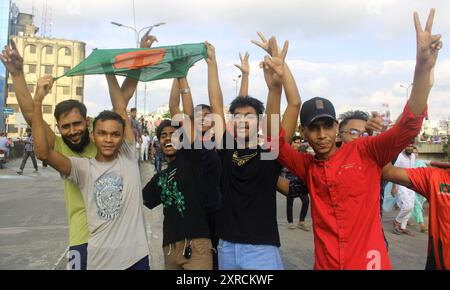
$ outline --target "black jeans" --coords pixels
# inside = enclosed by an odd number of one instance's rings
[[[303,193],[298,197],[302,200],[302,205],[300,213],[299,221],[304,221],[308,211],[309,203],[309,196],[307,193]],[[286,212],[287,216],[288,223],[293,223],[293,205],[295,197],[288,197],[287,200]]]
[[[34,152],[32,151],[24,151],[24,153],[22,161],[20,168],[20,169],[22,172],[24,168],[27,161],[28,157],[31,157],[35,170],[38,170],[37,162],[35,156]]]

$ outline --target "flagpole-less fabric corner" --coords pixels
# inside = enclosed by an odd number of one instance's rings
[[[190,67],[198,61],[207,57],[207,51],[204,43],[197,43],[195,44],[185,44],[173,46],[166,46],[154,48],[124,49],[96,49],[84,60],[76,66],[68,71],[63,75],[56,78],[57,79],[63,76],[72,76],[98,74],[113,74],[133,78],[142,81],[149,81],[173,78],[185,77]]]

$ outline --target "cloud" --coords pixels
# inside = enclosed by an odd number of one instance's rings
[[[238,62],[238,51],[250,50],[251,57],[250,94],[266,102],[267,88],[258,64],[264,53],[258,48],[251,45],[249,40],[256,38],[255,31],[263,31],[267,35],[276,34],[279,40],[290,39],[288,62],[296,79],[304,100],[320,95],[329,97],[336,105],[338,112],[349,109],[377,110],[384,101],[390,104],[393,115],[399,113],[404,105],[405,91],[400,85],[412,83],[414,66],[415,38],[412,16],[413,9],[419,11],[423,26],[430,7],[436,7],[437,11],[433,31],[442,33],[444,41],[450,37],[450,14],[450,1],[438,0],[423,1],[419,0],[315,0],[273,0],[269,1],[249,0],[244,1],[230,0],[193,0],[187,1],[135,0],[137,25],[141,27],[162,21],[168,24],[156,30],[161,45],[211,40],[216,47],[220,71],[221,84],[226,105],[235,97],[236,83],[232,81],[240,72],[232,65]],[[136,40],[130,30],[110,25],[110,20],[133,26],[132,1],[82,0],[49,0],[52,6],[53,37],[83,40],[87,43],[87,55],[93,47],[104,48],[133,47]],[[445,42],[436,70],[436,81],[430,97],[430,118],[448,118],[450,86],[450,57]],[[97,113],[104,108],[110,108],[105,79],[100,76],[86,76],[85,99],[91,112]],[[206,66],[203,60],[192,68],[188,77],[196,103],[208,103]],[[167,103],[171,85],[171,80],[147,83],[147,108],[153,109]],[[38,12],[34,23],[41,25],[43,0],[15,0],[21,10],[30,13],[32,1]],[[144,107],[144,85],[140,84],[138,94],[138,107]]]

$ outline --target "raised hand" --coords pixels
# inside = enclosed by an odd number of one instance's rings
[[[432,35],[431,31],[433,23],[435,12],[435,8],[431,9],[424,31],[422,27],[419,18],[418,13],[414,11],[414,22],[416,33],[417,47],[417,51],[416,60],[418,65],[422,65],[430,69],[434,67],[438,56],[439,51],[442,47],[441,34]]]
[[[15,75],[20,73],[23,72],[23,59],[20,55],[17,49],[15,42],[11,39],[10,44],[9,46],[5,46],[4,49],[0,55],[0,59],[5,66],[8,71],[11,75]]]
[[[266,82],[269,88],[276,86],[281,86],[284,73],[285,60],[288,48],[288,41],[285,41],[283,48],[279,53],[278,45],[275,37],[271,37],[269,41],[269,48],[272,53],[272,57],[265,56],[264,60],[260,65],[263,69]]]
[[[273,51],[275,51],[275,49],[278,53],[280,50],[280,49],[277,45],[276,49],[270,46],[270,44],[261,32],[257,32],[258,36],[260,37],[261,41],[252,40],[251,42],[256,45],[260,47],[264,50],[270,55],[273,56]]]
[[[205,44],[205,45],[207,49],[207,53],[208,57],[206,59],[207,64],[215,64],[216,62],[215,47],[213,45],[206,41]]]
[[[53,77],[51,75],[47,75],[38,79],[37,84],[34,100],[36,102],[42,102],[51,89],[53,85],[54,81]]]
[[[140,48],[150,48],[154,42],[158,42],[158,41],[156,37],[152,35],[148,35],[149,32],[148,32],[141,38],[140,43]]]
[[[365,128],[369,135],[373,135],[373,131],[382,132],[388,128],[386,128],[384,127],[384,123],[381,116],[378,112],[372,112],[372,116],[371,117],[366,123]]]
[[[249,55],[247,51],[244,56],[243,58],[241,54],[241,52],[239,55],[241,63],[241,65],[235,64],[236,67],[241,70],[241,71],[243,75],[247,74],[247,76],[250,72],[249,59]]]

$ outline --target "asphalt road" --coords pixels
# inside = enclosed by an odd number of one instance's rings
[[[56,171],[50,168],[43,169],[39,168],[40,173],[32,173],[33,169],[29,160],[23,176],[16,175],[20,159],[7,164],[7,168],[0,170],[0,269],[65,269],[65,253],[68,241],[68,234],[62,181]],[[287,228],[285,209],[286,207],[285,199],[280,193],[277,199],[278,219],[281,242],[281,251],[285,269],[312,269],[314,261],[313,233],[296,229],[292,230]],[[405,236],[399,236],[392,233],[392,221],[395,216],[396,212],[384,214],[383,224],[386,235],[390,245],[389,255],[394,269],[424,269],[426,259],[427,235],[419,232],[415,227],[409,228],[415,233],[415,237]],[[152,269],[164,269],[162,250],[162,206],[151,211],[145,208],[145,216],[151,253],[150,261]],[[153,174],[153,167],[149,162],[140,167],[143,186],[148,182]],[[299,216],[301,201],[297,198],[294,203],[294,218]],[[309,214],[306,223],[311,224]]]

